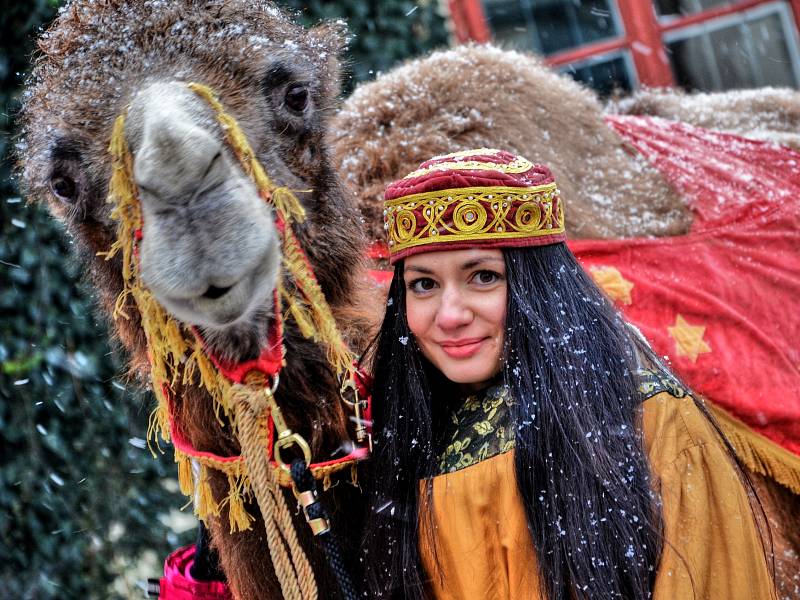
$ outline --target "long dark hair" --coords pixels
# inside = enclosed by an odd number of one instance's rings
[[[507,299],[506,326],[502,376],[515,401],[513,415],[516,425],[515,472],[537,558],[542,595],[550,600],[617,597],[642,599],[650,597],[662,548],[662,522],[659,497],[652,491],[648,461],[643,448],[637,370],[642,360],[651,368],[659,364],[649,347],[628,326],[583,270],[564,243],[543,247],[505,250]],[[382,328],[373,347],[375,452],[372,461],[373,483],[363,545],[366,582],[371,597],[420,599],[425,597],[425,577],[419,555],[419,506],[432,502],[430,482],[420,490],[420,481],[432,475],[436,424],[451,394],[443,392],[447,385],[416,348],[405,317],[405,289],[402,263],[397,263]]]

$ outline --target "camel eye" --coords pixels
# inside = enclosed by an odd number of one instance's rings
[[[284,99],[284,104],[292,111],[298,113],[302,113],[306,108],[308,101],[308,90],[304,85],[298,84],[292,84],[286,91]]]
[[[59,175],[54,175],[50,181],[50,188],[53,194],[61,201],[67,203],[71,203],[75,202],[77,195],[77,186],[75,180],[67,176]]]

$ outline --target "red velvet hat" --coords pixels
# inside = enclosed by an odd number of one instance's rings
[[[480,246],[490,248],[546,245],[565,241],[564,213],[560,192],[548,167],[531,163],[526,159],[501,150],[481,148],[439,156],[425,162],[415,171],[388,186],[385,192],[384,226],[387,231],[391,263],[416,253]]]

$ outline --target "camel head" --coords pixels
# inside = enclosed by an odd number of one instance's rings
[[[327,268],[317,272],[323,290],[334,304],[349,289],[348,273],[360,250],[346,227],[331,227],[331,221],[342,224],[351,210],[332,171],[325,140],[326,118],[338,92],[338,54],[344,41],[341,30],[332,24],[305,31],[270,3],[259,0],[162,1],[150,0],[99,2],[79,0],[68,4],[39,43],[40,51],[24,100],[22,146],[23,180],[28,196],[46,202],[52,212],[64,221],[87,262],[104,306],[110,307],[122,287],[118,261],[107,263],[96,254],[109,249],[117,233],[107,199],[111,165],[108,147],[115,118],[125,113],[125,138],[133,160],[133,178],[138,188],[143,224],[139,261],[141,279],[161,304],[181,322],[199,327],[213,348],[230,359],[256,354],[265,339],[280,260],[273,210],[263,199],[224,139],[225,134],[209,104],[186,85],[193,81],[210,87],[238,123],[271,180],[294,191],[310,217],[297,231],[314,265],[322,257]],[[120,331],[123,341],[135,345],[136,333]]]

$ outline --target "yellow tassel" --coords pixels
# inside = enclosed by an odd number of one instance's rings
[[[358,477],[357,464],[354,462],[351,466],[350,472],[351,478],[351,484],[354,486],[358,487]]]
[[[167,423],[168,419],[165,413],[165,408],[159,404],[151,413],[148,420],[148,427],[146,436],[148,448],[153,458],[157,458],[157,452],[163,454],[164,452],[161,448],[159,442],[159,437],[165,441],[169,441],[169,432]]]
[[[216,377],[215,370],[211,362],[200,349],[197,349],[194,354],[200,378],[200,385],[207,388],[214,386],[214,381]]]
[[[265,195],[271,203],[273,200],[273,192],[274,186],[272,182],[265,172],[260,163],[256,160],[251,160],[251,172],[254,182],[259,190],[263,190]]]
[[[328,346],[328,360],[339,375],[350,369],[354,358],[341,337],[337,326],[323,293],[318,283],[309,270],[308,265],[297,240],[291,230],[287,229],[285,234],[284,253],[284,264],[294,280],[299,290],[305,297],[310,310],[316,332],[315,338],[320,340]]]
[[[127,305],[127,300],[130,294],[130,290],[126,286],[121,293],[117,297],[112,315],[115,320],[122,318],[129,321],[130,317],[125,310],[126,303]]]
[[[160,387],[155,387],[153,391],[157,401],[157,406],[151,413],[148,426],[148,435],[159,436],[167,442],[169,439],[169,428],[168,403],[163,391]]]
[[[311,317],[305,307],[301,306],[300,302],[291,298],[288,301],[288,305],[289,311],[295,321],[296,322],[301,333],[306,339],[313,339],[318,342],[317,332],[312,322]]]
[[[231,535],[237,531],[244,531],[250,529],[251,523],[255,521],[255,518],[247,512],[244,506],[244,497],[242,492],[244,485],[242,478],[238,478],[228,474],[229,495],[225,501],[227,503],[230,531]]]
[[[228,508],[230,532],[231,534],[251,529],[251,524],[256,519],[246,511],[241,496],[236,496],[231,498]]]
[[[181,383],[185,386],[191,384],[192,381],[196,372],[196,364],[195,354],[198,350],[193,350],[186,359],[183,365],[183,371]]]
[[[287,224],[293,221],[300,222],[304,221],[306,217],[305,209],[304,209],[295,195],[288,188],[280,187],[272,190],[272,201],[277,210],[284,218]]]
[[[190,497],[194,494],[195,488],[191,460],[185,455],[176,451],[175,454],[176,462],[178,462],[178,474],[179,488],[183,494]]]
[[[218,416],[219,407],[223,404],[222,386],[220,380],[220,376],[216,369],[208,358],[202,351],[198,352],[194,354],[200,378],[200,385],[208,391],[212,398],[214,405],[215,412]]]
[[[192,351],[184,365],[183,383],[188,384],[195,380],[194,376],[198,375],[197,385],[206,389],[211,397],[215,417],[220,426],[225,427],[220,415],[221,408],[228,417],[230,411],[224,399],[224,390],[228,387],[204,352],[200,342],[196,342]]]
[[[170,350],[175,358],[179,360],[183,358],[187,350],[187,344],[179,325],[174,319],[170,317],[166,321],[166,331],[165,336],[169,346]]]
[[[207,468],[202,466],[196,493],[196,513],[199,518],[205,521],[210,516],[219,516],[220,512],[220,508],[214,497],[208,478]]]
[[[97,256],[103,257],[105,261],[111,260],[122,248],[121,240],[116,240],[112,245],[108,251],[101,251],[96,253]]]
[[[235,397],[238,392],[238,386],[226,385],[222,391],[221,400],[218,406],[222,408],[224,413],[230,424],[233,435],[238,439],[238,425],[234,408],[236,401]],[[220,422],[221,427],[224,427],[224,423]],[[214,406],[216,410],[218,407]]]

